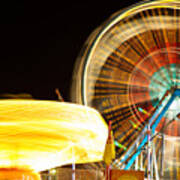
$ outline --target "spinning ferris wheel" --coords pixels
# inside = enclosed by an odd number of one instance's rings
[[[166,177],[170,179],[178,179],[180,168],[180,122],[177,116],[180,110],[179,87],[180,89],[180,1],[160,0],[158,1],[145,1],[115,14],[101,26],[94,31],[86,43],[78,59],[74,77],[72,97],[74,101],[82,103],[95,108],[101,113],[107,122],[111,121],[114,135],[116,142],[121,146],[117,149],[115,166],[118,167],[122,159],[133,146],[138,138],[145,139],[142,133],[150,121],[152,121],[151,128],[156,121],[157,117],[161,116],[154,128],[155,133],[160,131],[161,137],[157,136],[154,140],[156,159],[162,162],[155,164],[159,167],[158,171]],[[142,156],[143,163],[147,165],[146,156]],[[127,157],[132,157],[129,153]]]

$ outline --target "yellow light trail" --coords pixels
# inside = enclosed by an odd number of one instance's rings
[[[63,165],[72,163],[72,161],[78,163],[83,163],[101,161],[103,156],[104,149],[108,132],[106,123],[100,114],[94,109],[80,105],[62,102],[26,100],[0,100],[0,168],[20,168],[32,169],[36,171],[40,171]]]

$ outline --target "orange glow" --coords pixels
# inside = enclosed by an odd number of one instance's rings
[[[105,121],[97,111],[91,108],[80,105],[62,102],[61,102],[27,100],[0,100],[0,168],[13,168],[11,167],[31,169],[38,171],[46,170],[55,167],[67,164],[74,162],[79,163],[83,163],[101,161],[103,156],[104,149],[108,131]]]
[[[40,180],[40,176],[36,173],[32,171],[22,169],[10,168],[0,168],[0,180],[22,180],[20,179],[25,180]]]

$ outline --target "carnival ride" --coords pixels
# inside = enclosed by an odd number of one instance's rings
[[[75,70],[72,96],[73,101],[87,105],[97,109],[103,116],[107,122],[111,121],[116,147],[116,158],[112,165],[113,168],[126,169],[138,169],[145,170],[147,178],[180,179],[180,138],[179,140],[180,130],[179,112],[180,104],[180,47],[180,1],[166,0],[159,0],[155,1],[144,1],[129,8],[116,13],[107,21],[101,26],[96,29],[89,38],[78,58]]]
[[[87,107],[70,103],[34,100],[10,99],[8,100],[0,100],[0,152],[0,180],[13,180],[17,179],[30,180],[39,180],[40,176],[38,172],[51,169],[60,166],[68,164],[93,162],[102,160],[105,142],[107,137],[107,126],[104,121],[99,112],[89,107]]]

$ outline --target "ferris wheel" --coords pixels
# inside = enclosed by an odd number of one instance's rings
[[[179,93],[180,83],[180,1],[166,0],[160,0],[156,1],[145,1],[118,12],[113,15],[103,24],[94,31],[85,44],[84,47],[77,60],[72,89],[72,99],[77,102],[96,108],[103,116],[107,122],[111,121],[115,140],[119,145],[116,152],[116,164],[114,161],[114,166],[118,167],[118,164],[131,148],[138,138],[142,138],[142,133],[154,114],[162,116],[154,129],[154,131],[164,136],[154,138],[154,146],[156,146],[156,158],[163,157],[164,168],[160,167],[164,175],[170,179],[178,179],[180,167],[180,122],[177,117],[179,113],[180,105]],[[172,101],[170,100],[175,92],[179,92],[174,96]],[[146,164],[146,156],[142,161]],[[162,114],[161,111],[167,107]],[[155,116],[152,121],[156,120]],[[162,162],[158,166],[162,166]],[[146,142],[142,145],[145,146]]]

